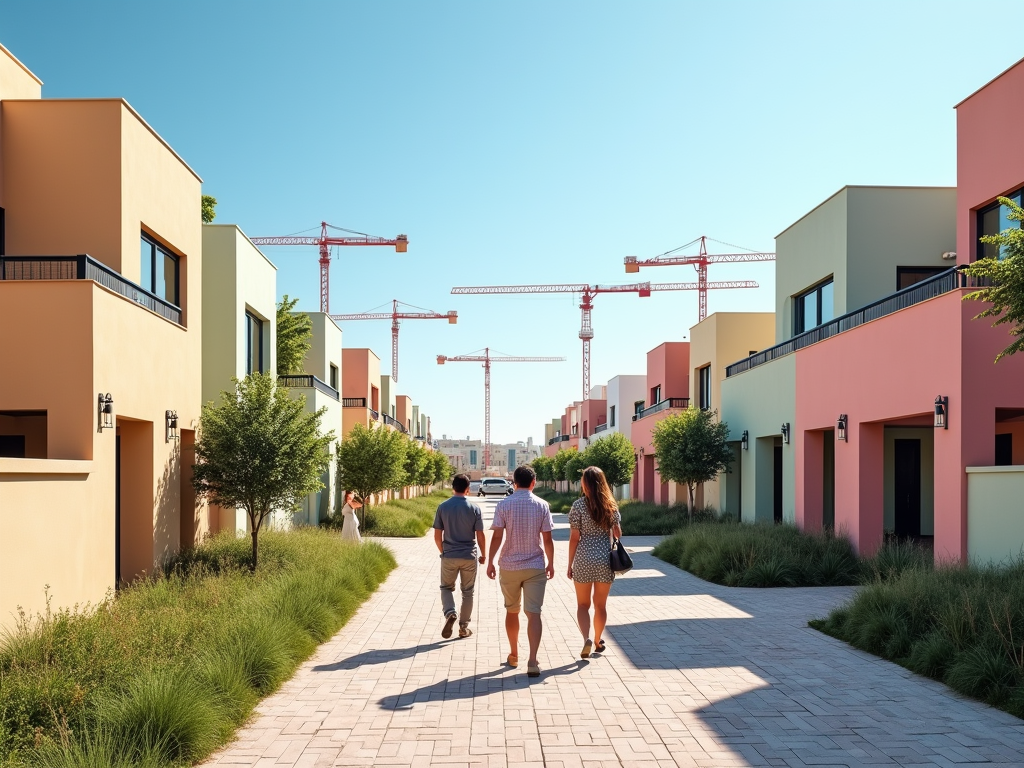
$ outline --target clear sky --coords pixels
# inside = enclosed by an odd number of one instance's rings
[[[495,365],[492,386],[492,438],[498,442],[543,438],[543,425],[581,395],[580,315],[575,297],[452,297],[451,286],[546,282],[632,283],[622,269],[623,255],[655,256],[704,234],[746,248],[773,250],[775,235],[845,184],[955,185],[955,104],[1024,55],[1018,35],[1007,33],[1024,7],[1018,0],[983,15],[972,2],[504,2],[65,2],[7,2],[0,16],[0,41],[44,81],[43,97],[124,96],[205,180],[204,192],[218,197],[217,223],[237,223],[250,236],[289,234],[319,226],[320,220],[375,235],[409,234],[409,251],[343,248],[332,266],[332,312],[360,312],[397,300],[440,311],[458,310],[460,323],[406,322],[401,331],[400,389],[432,415],[434,434],[483,437],[483,371],[474,364],[435,365],[436,354],[459,355],[489,346],[507,354],[565,355],[565,364]],[[664,341],[685,339],[697,316],[695,293],[598,296],[594,317],[592,383],[644,370],[645,352]],[[712,265],[709,279],[753,279],[759,290],[711,292],[708,311],[773,309],[773,265]],[[279,269],[278,290],[301,298],[300,309],[319,309],[316,248],[266,248]],[[389,370],[389,323],[345,323],[344,344],[374,348]],[[692,267],[641,271],[640,279],[662,282],[694,280]]]

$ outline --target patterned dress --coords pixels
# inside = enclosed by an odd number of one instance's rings
[[[580,531],[580,538],[572,564],[573,572],[573,581],[577,583],[591,583],[596,582],[609,583],[614,581],[614,574],[611,570],[609,561],[610,551],[610,532],[598,526],[591,517],[585,498],[582,497],[572,504],[569,514],[570,528]],[[613,516],[613,526],[621,523],[621,514],[616,510]]]

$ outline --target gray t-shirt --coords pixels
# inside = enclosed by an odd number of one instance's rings
[[[432,527],[443,531],[443,553],[441,557],[455,559],[474,559],[479,556],[476,544],[475,531],[483,531],[482,510],[465,497],[456,495],[440,504],[437,509],[434,522]]]

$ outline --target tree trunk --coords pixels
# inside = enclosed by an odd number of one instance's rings
[[[690,523],[692,524],[693,516],[694,502],[694,485],[688,483],[687,485],[689,500],[688,510]]]
[[[251,568],[252,572],[256,572],[258,552],[258,530],[254,527],[251,534],[252,542],[252,563]]]

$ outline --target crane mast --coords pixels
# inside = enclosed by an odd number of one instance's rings
[[[442,365],[448,362],[480,362],[484,368],[485,394],[485,420],[483,466],[485,471],[490,464],[490,375],[491,364],[497,362],[558,362],[565,361],[565,357],[525,356],[510,356],[504,355],[496,357],[491,355],[489,348],[485,348],[482,355],[475,354],[454,356],[437,355],[437,364]]]

